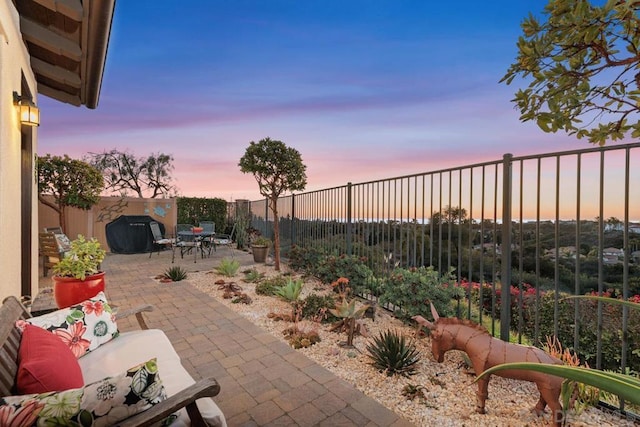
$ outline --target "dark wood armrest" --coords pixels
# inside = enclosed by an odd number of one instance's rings
[[[145,305],[141,305],[130,309],[124,310],[119,309],[116,313],[116,320],[124,318],[135,314],[137,320],[139,324],[140,328],[144,330],[149,329],[142,315],[142,312],[149,312],[154,310],[154,306],[147,304]]]
[[[143,412],[135,415],[120,423],[117,424],[122,427],[149,426],[162,420],[168,416],[182,408],[186,407],[188,413],[191,420],[191,426],[194,427],[198,426],[207,427],[207,426],[196,406],[195,400],[205,397],[213,397],[219,393],[220,387],[215,379],[211,378],[207,378],[199,381],[194,384]]]

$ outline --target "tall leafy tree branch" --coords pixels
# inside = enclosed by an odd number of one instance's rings
[[[101,153],[90,153],[90,163],[102,172],[106,183],[105,188],[111,192],[123,196],[134,195],[141,198],[146,197],[154,198],[161,197],[171,197],[177,193],[177,188],[172,182],[171,173],[174,169],[173,156],[161,153],[152,154],[147,157],[137,157],[127,151],[121,152],[115,149]]]
[[[252,141],[238,164],[242,172],[253,174],[259,186],[260,193],[267,199],[274,218],[274,253],[275,269],[280,271],[280,244],[279,221],[277,202],[280,195],[287,191],[303,191],[306,185],[306,167],[303,163],[300,153],[296,149],[286,146],[282,141],[272,140],[268,137],[256,143]]]
[[[84,161],[72,159],[67,156],[52,156],[48,154],[37,158],[38,186],[38,198],[40,202],[58,212],[60,226],[66,232],[66,207],[72,207],[87,210],[99,202],[104,185],[102,173]],[[53,196],[53,202],[43,196]]]
[[[640,1],[609,0],[603,6],[595,6],[588,0],[550,0],[543,12],[546,20],[540,21],[531,14],[521,24],[523,32],[517,43],[518,51],[516,62],[512,64],[501,81],[511,84],[517,76],[529,82],[526,88],[517,90],[513,101],[521,112],[520,121],[534,120],[544,132],[556,132],[562,130],[579,138],[586,137],[590,143],[603,145],[609,140],[620,140],[629,134],[634,138],[640,137],[640,19],[639,15]]]

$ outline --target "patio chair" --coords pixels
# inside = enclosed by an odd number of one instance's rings
[[[233,249],[234,242],[233,238],[235,231],[236,224],[234,222],[231,232],[228,234],[215,234],[213,238],[214,251],[216,246],[225,246],[231,248],[231,255],[233,259],[235,252]]]
[[[163,235],[159,223],[152,220],[149,224],[153,237],[153,249],[151,250],[149,258],[151,258],[152,254],[155,248],[159,255],[161,248],[171,248],[173,251],[173,247],[176,242],[176,240],[172,238],[168,238]]]
[[[193,225],[189,224],[176,224],[176,241],[174,251],[176,247],[180,249],[181,258],[184,258],[184,254],[194,252],[194,264],[197,260],[197,254],[201,247],[201,239],[194,235],[192,231]],[[175,256],[175,251],[172,257],[172,263],[174,262]]]
[[[216,250],[213,239],[215,232],[215,222],[211,221],[200,221],[199,225],[203,230],[203,232],[207,234],[203,236],[202,241],[202,250],[207,252],[208,256],[212,255],[211,254],[211,250]]]

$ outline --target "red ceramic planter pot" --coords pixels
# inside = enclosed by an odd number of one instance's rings
[[[93,297],[105,289],[104,271],[99,273],[86,277],[84,281],[72,277],[54,276],[52,278],[54,283],[53,292],[55,301],[58,308],[65,308],[81,302]]]

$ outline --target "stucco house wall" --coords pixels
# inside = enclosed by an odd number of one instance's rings
[[[19,29],[19,16],[11,1],[2,0],[0,4],[0,272],[2,276],[0,283],[0,301],[10,295],[21,296],[21,254],[22,250],[21,233],[22,219],[21,214],[21,127],[17,111],[13,104],[13,91],[21,93],[21,89],[23,76],[37,105],[37,89],[34,76],[30,66],[28,54]],[[24,219],[30,221],[32,229],[32,258],[37,261],[37,216]],[[37,294],[37,263],[33,262],[31,268],[32,295]],[[33,190],[32,211],[37,213],[37,191]],[[33,151],[36,152],[37,128],[33,128]]]

